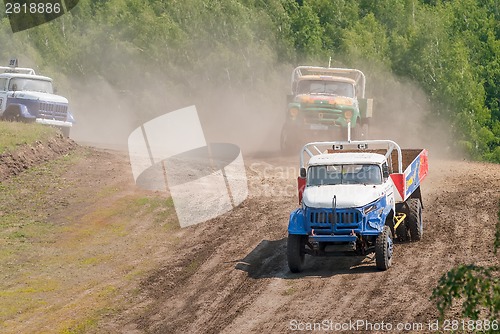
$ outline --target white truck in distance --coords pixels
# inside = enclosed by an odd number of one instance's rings
[[[293,272],[300,272],[303,267],[306,254],[314,256],[346,255],[350,254],[363,256],[371,252],[375,252],[376,267],[381,270],[388,269],[392,265],[393,239],[417,241],[421,239],[423,229],[420,184],[428,172],[427,150],[413,149],[402,150],[395,142],[388,140],[369,140],[365,141],[317,142],[306,144],[302,149],[300,159],[300,175],[298,179],[300,207],[291,213],[288,228],[287,256],[289,268]],[[306,162],[303,157],[310,158]]]
[[[74,122],[74,118],[68,109],[68,100],[64,97],[54,94],[51,78],[44,76],[36,75],[34,70],[30,68],[22,68],[17,66],[17,60],[11,60],[9,67],[0,67],[1,74],[0,75],[0,116],[2,120],[9,121],[13,121],[34,122],[47,125],[54,126],[60,129],[65,136],[69,137],[70,130]]]

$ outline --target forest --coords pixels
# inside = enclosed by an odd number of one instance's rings
[[[425,92],[430,109],[430,118],[446,122],[453,137],[453,149],[464,151],[470,159],[500,163],[500,3],[496,0],[302,0],[81,0],[70,12],[46,24],[13,34],[8,17],[2,13],[0,31],[0,59],[5,62],[15,54],[25,66],[35,64],[43,72],[56,78],[77,78],[84,82],[100,77],[121,92],[138,91],[138,81],[143,92],[148,76],[162,75],[162,85],[174,91],[200,92],[206,84],[231,89],[261,89],[261,83],[296,65],[311,64],[326,66],[331,56],[334,65],[362,68],[369,78],[384,71],[413,83]],[[70,80],[61,80],[64,90],[71,86]]]

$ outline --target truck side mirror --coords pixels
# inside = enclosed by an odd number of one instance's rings
[[[383,177],[384,179],[388,179],[389,177],[389,170],[387,165],[383,165],[382,168],[383,173]]]
[[[301,169],[300,167],[300,177],[302,178],[306,178],[306,169],[302,167]]]

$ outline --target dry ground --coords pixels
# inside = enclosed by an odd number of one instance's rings
[[[424,199],[424,238],[420,243],[396,244],[393,267],[384,272],[376,271],[372,257],[307,258],[305,272],[291,275],[286,264],[286,229],[289,212],[296,207],[294,158],[266,156],[245,157],[250,190],[250,197],[236,209],[208,222],[182,229],[178,227],[172,202],[165,194],[140,190],[133,183],[128,160],[123,153],[86,148],[78,148],[56,160],[34,167],[1,183],[0,234],[0,333],[288,333],[298,323],[329,321],[340,323],[358,320],[391,323],[425,324],[438,318],[436,308],[429,298],[441,275],[458,263],[500,264],[492,249],[500,192],[500,165],[459,161],[443,161],[431,156],[430,173],[422,187]]]

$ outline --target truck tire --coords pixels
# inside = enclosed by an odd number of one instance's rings
[[[362,123],[361,126],[362,127],[361,130],[362,136],[363,138],[359,140],[365,140],[369,139],[369,124],[367,123]]]
[[[368,138],[368,124],[362,122],[358,119],[356,126],[353,130],[353,134],[354,140],[360,140],[360,141],[369,139]]]
[[[1,119],[9,122],[15,122],[20,120],[20,113],[21,113],[19,105],[9,105],[4,112]]]
[[[418,241],[422,239],[423,229],[422,212],[421,201],[417,198],[411,198],[408,200],[409,212],[408,218],[407,220],[410,233],[411,241]]]
[[[287,124],[284,124],[281,132],[280,141],[280,145],[281,153],[285,155],[296,154],[297,154],[300,148],[298,142],[297,138],[293,136],[293,133],[290,128]],[[296,132],[295,135],[299,135]]]
[[[298,273],[302,271],[303,265],[305,261],[305,250],[306,236],[302,235],[295,235],[289,234],[287,242],[287,256],[288,264],[289,268],[292,273]]]
[[[61,132],[65,138],[69,138],[71,128],[69,127],[59,127],[59,128]]]
[[[400,242],[404,242],[410,240],[410,236],[409,231],[406,224],[406,220],[402,222],[396,229],[397,240]]]
[[[377,269],[382,270],[386,270],[390,267],[392,263],[393,247],[393,242],[390,228],[386,225],[385,225],[382,233],[378,235],[377,240],[376,238],[375,253],[376,265]]]
[[[340,140],[343,141],[347,141],[349,139],[348,136],[348,127],[342,127],[340,133],[341,133],[341,137]],[[351,139],[352,141],[353,133],[352,131],[355,129],[351,129]]]

